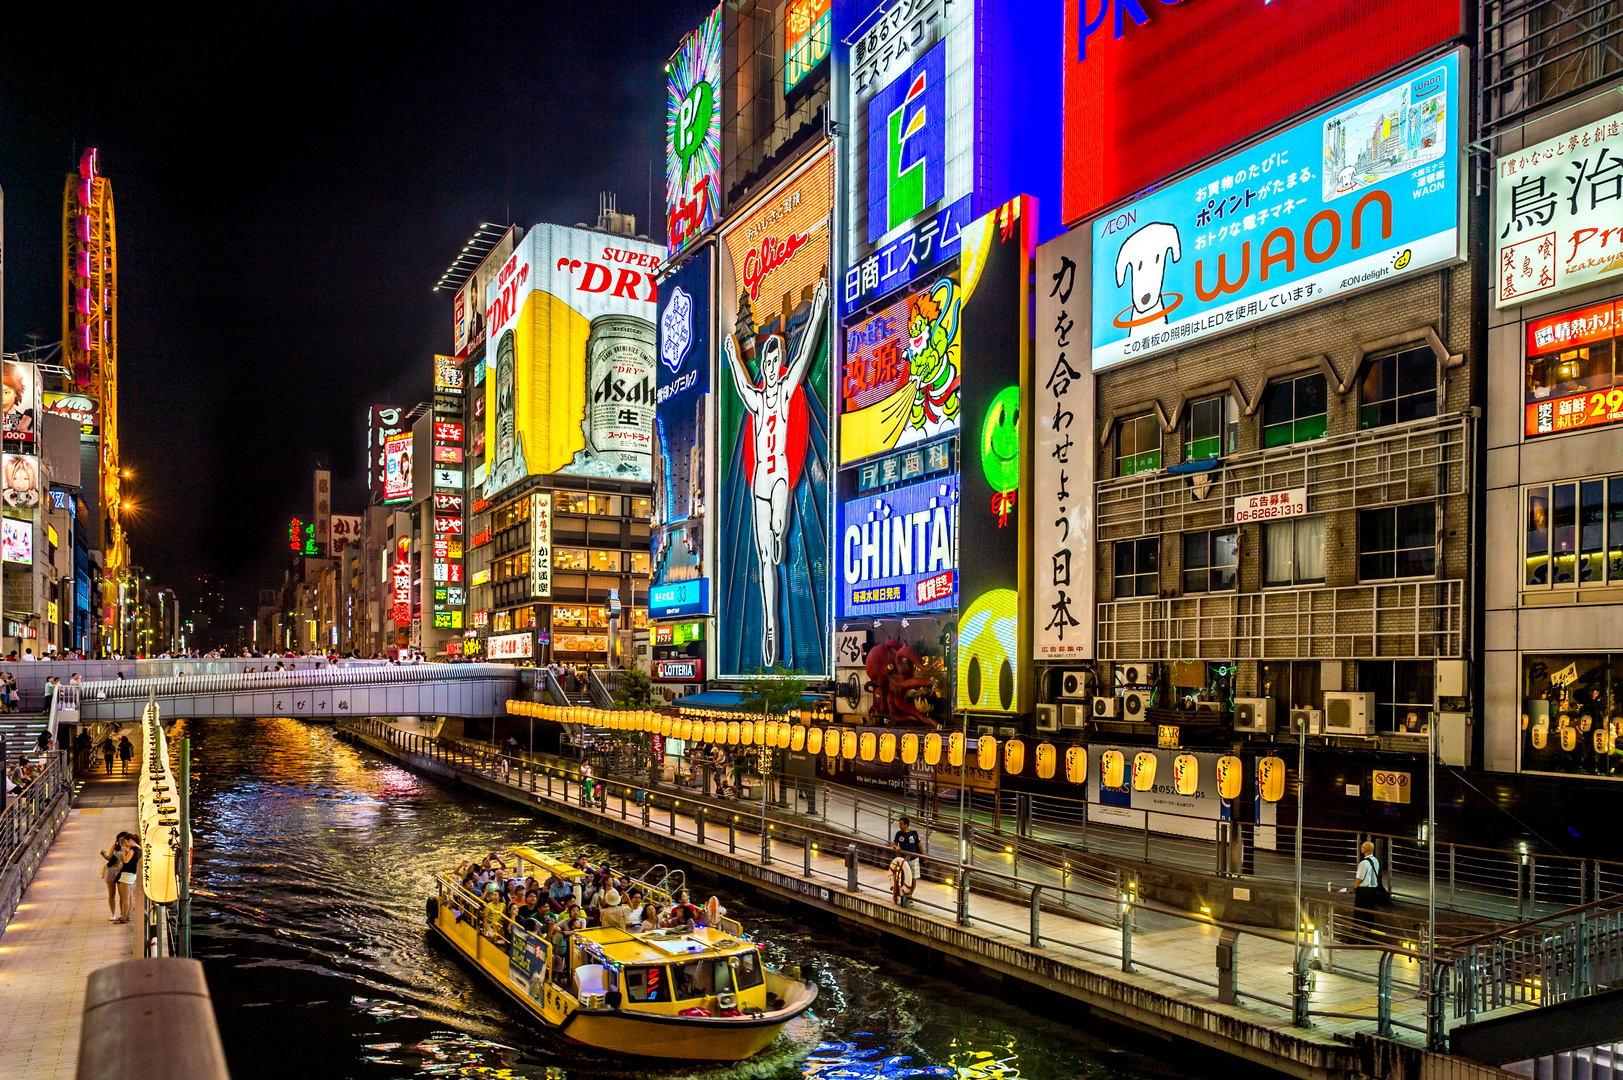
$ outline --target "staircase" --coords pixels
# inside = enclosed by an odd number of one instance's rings
[[[0,737],[4,737],[7,756],[14,759],[17,754],[32,750],[40,731],[46,727],[48,720],[46,713],[21,713],[0,714]]]

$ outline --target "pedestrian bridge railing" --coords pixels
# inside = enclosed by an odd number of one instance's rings
[[[1455,1017],[1473,1024],[1479,1015],[1508,1007],[1551,1005],[1592,995],[1623,979],[1623,896],[1613,896],[1575,908],[1454,944],[1451,975],[1452,1003]]]

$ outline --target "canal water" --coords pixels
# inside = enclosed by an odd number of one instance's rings
[[[746,901],[721,893],[722,902],[770,945],[769,962],[809,966],[822,989],[816,1009],[755,1060],[726,1066],[651,1066],[598,1055],[564,1043],[504,1002],[426,932],[425,901],[433,872],[470,855],[517,843],[642,869],[653,858],[480,796],[452,791],[334,737],[332,728],[288,720],[179,721],[172,736],[193,738],[195,860],[194,953],[204,963],[229,1064],[234,1080],[355,1080],[460,1077],[770,1080],[800,1076],[830,1080],[898,1080],[934,1076],[998,1080],[1180,1080],[1191,1071],[942,979],[781,913],[753,910]]]

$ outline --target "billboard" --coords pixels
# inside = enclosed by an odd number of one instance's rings
[[[894,0],[864,24],[852,38],[849,78],[851,136],[848,156],[848,267],[842,287],[842,310],[848,312],[908,283],[958,252],[960,231],[976,213],[977,139],[986,126],[977,122],[977,5],[943,0]]]
[[[552,573],[551,531],[552,527],[552,497],[550,493],[538,492],[531,495],[530,529],[530,544],[531,596],[541,598],[550,597]]]
[[[24,564],[33,564],[33,526],[31,522],[9,518],[0,519],[0,550],[0,557],[3,561]]]
[[[672,257],[699,235],[715,225],[721,214],[720,187],[723,10],[719,6],[683,43],[667,65],[666,194],[668,252]]]
[[[1602,364],[1598,371],[1586,360],[1589,355],[1615,356],[1623,321],[1623,302],[1605,302],[1529,321],[1526,334],[1527,382],[1525,409],[1525,435],[1533,437],[1623,421],[1623,379],[1618,379]]]
[[[6,453],[0,461],[0,499],[6,506],[19,507],[29,507],[38,506],[42,499],[43,484],[41,479],[40,460],[36,455]]]
[[[784,45],[784,92],[787,96],[828,58],[832,42],[831,0],[788,0],[785,10]]]
[[[79,424],[82,436],[94,436],[97,432],[97,417],[98,401],[94,396],[77,393],[57,393],[47,392],[42,395],[42,407],[46,413],[62,416]]]
[[[412,571],[410,555],[410,537],[400,537],[396,542],[395,558],[392,568],[392,596],[391,617],[398,628],[403,629],[409,624],[412,616]]]
[[[957,573],[958,558],[957,533],[959,477],[948,475],[930,481],[844,500],[839,508],[840,538],[837,555],[840,578],[836,589],[838,618],[955,610],[958,602]]]
[[[341,553],[346,546],[359,543],[361,538],[362,517],[356,515],[330,515],[330,532],[328,538],[328,552],[335,556]]]
[[[486,642],[486,658],[495,661],[532,658],[534,654],[534,638],[530,632],[491,636]]]
[[[652,584],[656,586],[693,580],[707,593],[703,511],[707,484],[706,447],[706,417],[710,399],[713,247],[704,247],[662,283],[659,320],[660,348],[655,425],[657,450],[653,470]]]
[[[37,370],[34,364],[5,360],[0,377],[0,402],[3,406],[3,437],[5,442],[33,445],[35,441],[36,416],[40,408]]]
[[[963,287],[962,332],[965,379],[961,391],[964,428],[958,532],[961,595],[956,679],[958,707],[969,711],[1014,714],[1029,709],[1031,622],[1020,598],[1028,594],[1024,578],[1029,517],[1030,465],[1028,422],[1025,421],[1030,261],[1036,227],[1034,202],[1019,196],[965,227],[961,268]]]
[[[531,229],[492,281],[487,294],[485,493],[487,499],[530,475],[564,474],[646,482],[650,481],[656,359],[656,273],[663,259],[659,246],[616,235],[544,224]]]
[[[718,642],[719,676],[730,677],[781,665],[820,675],[828,673],[829,593],[829,283],[835,159],[827,149],[729,223],[719,251],[718,325],[725,362],[717,363],[716,440],[720,496],[717,523],[716,593],[719,617],[736,631]]]
[[[325,546],[327,551],[331,554],[330,537],[332,527],[331,516],[331,481],[330,470],[317,469],[314,474],[313,495],[313,525],[318,543]]]
[[[488,252],[482,261],[457,291],[453,304],[454,332],[452,337],[457,358],[467,358],[484,345],[486,340],[485,309],[484,301],[487,286],[513,250],[518,232],[517,227],[508,227],[502,237]]]
[[[1092,365],[1095,371],[1288,313],[1353,291],[1461,260],[1464,243],[1460,124],[1463,100],[1458,51],[1373,89],[1092,222]]]
[[[408,502],[412,494],[413,440],[410,431],[387,438],[384,443],[384,473],[383,498],[385,502]]]
[[[844,335],[844,360],[840,378],[839,407],[840,425],[839,458],[841,466],[958,431],[961,340],[959,330],[961,298],[957,283],[947,275],[911,295],[902,297],[870,317],[846,328]]]
[[[1093,497],[1096,455],[1091,439],[1095,409],[1094,375],[1087,359],[1089,232],[1078,228],[1041,245],[1037,251],[1036,280],[1035,364],[1031,390],[1035,419],[1033,439],[1033,639],[1035,660],[1094,659],[1095,602]]]
[[[1496,165],[1494,233],[1496,275],[1495,304],[1500,308],[1623,274],[1623,204],[1620,200],[1619,180],[1623,175],[1623,111],[1498,159]]]
[[[1199,3],[1069,0],[1064,5],[1063,221],[1076,222],[1417,57],[1462,34],[1464,6],[1456,0],[1375,0],[1359,5],[1298,0],[1203,0]]]
[[[436,355],[434,359],[435,365],[435,392],[439,394],[460,397],[463,393],[464,374],[457,358],[453,356]]]
[[[405,410],[395,406],[375,406],[371,407],[369,412],[367,460],[370,491],[373,499],[380,502],[386,499],[385,491],[388,483],[387,470],[386,444],[388,440],[405,432]]]

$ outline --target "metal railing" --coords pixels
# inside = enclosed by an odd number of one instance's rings
[[[546,667],[536,668],[539,677],[543,682],[544,691],[551,704],[559,706],[569,706],[571,702],[551,669]]]
[[[7,794],[5,809],[0,812],[0,934],[15,912],[22,895],[32,880],[70,808],[72,789],[72,768],[68,753],[59,750],[32,756],[39,759],[40,774],[17,794]],[[10,785],[9,779],[0,775],[0,783]]]
[[[1515,1005],[1549,1005],[1594,993],[1623,978],[1623,896],[1612,897],[1456,944],[1452,964],[1452,993],[1454,1016],[1474,1023],[1477,1014]]]
[[[79,686],[80,700],[144,698],[292,688],[339,686],[362,686],[481,679],[517,679],[517,668],[498,664],[422,664],[384,667],[333,667],[275,672],[88,681]]]
[[[615,696],[618,690],[621,677],[621,672],[589,667],[587,671],[587,683],[592,700],[597,707],[605,709],[612,709],[617,707]]]

